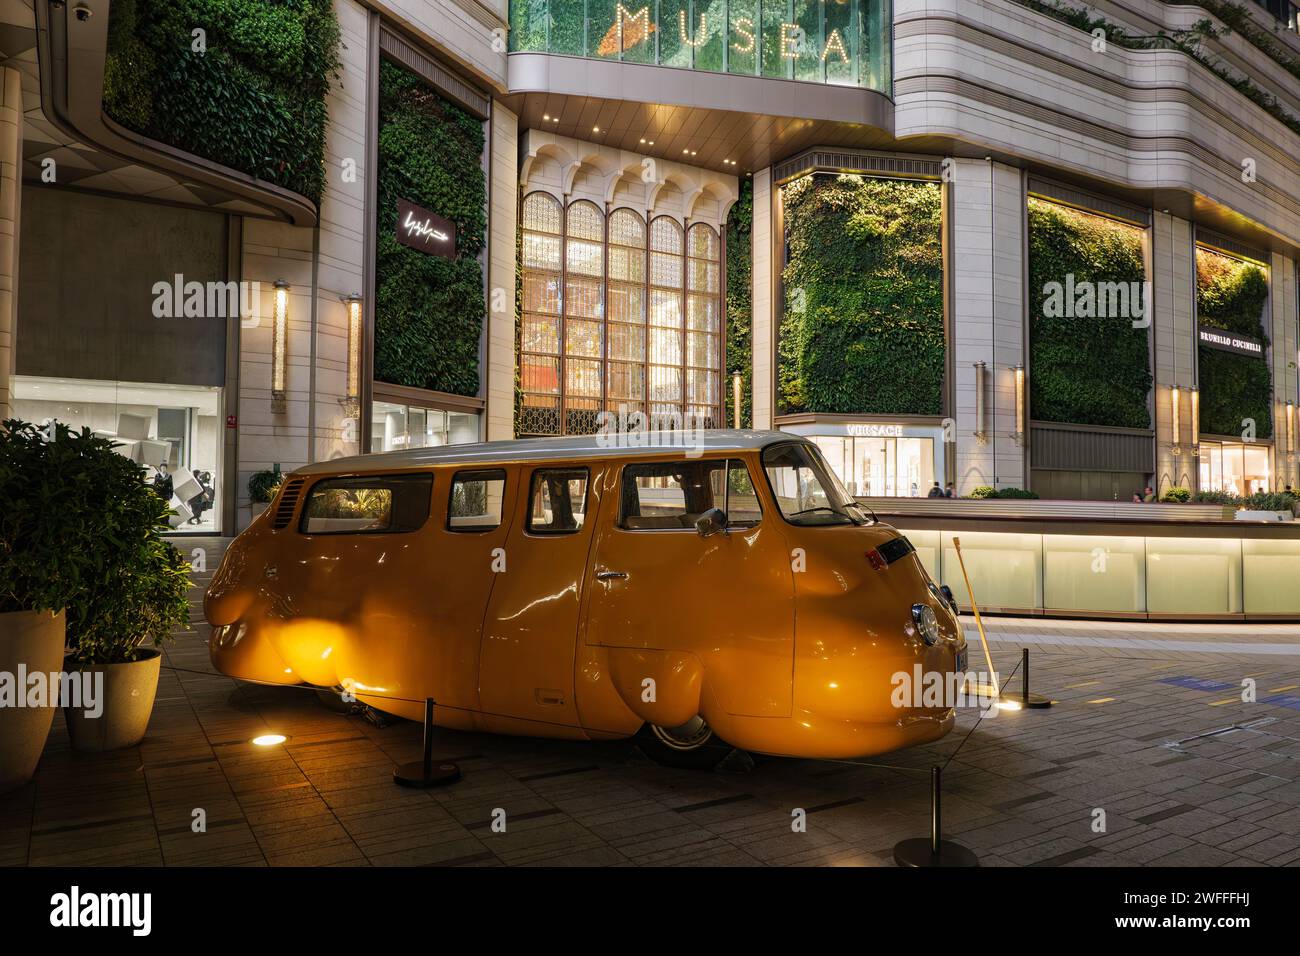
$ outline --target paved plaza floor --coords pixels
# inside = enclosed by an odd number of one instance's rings
[[[398,788],[390,778],[395,764],[418,759],[421,728],[403,720],[382,729],[361,716],[333,713],[309,691],[241,684],[211,671],[199,601],[208,573],[196,581],[193,625],[168,650],[149,733],[139,748],[100,755],[73,754],[59,717],[32,785],[0,798],[0,865],[891,865],[894,843],[927,834],[929,767],[944,763],[944,835],[974,849],[983,865],[1094,866],[1280,866],[1300,864],[1300,627],[1280,625],[1187,625],[986,618],[995,665],[1006,676],[1030,647],[1034,689],[1057,701],[1053,708],[978,718],[976,710],[960,711],[957,730],[941,742],[861,762],[763,758],[725,773],[673,770],[650,763],[630,742],[593,744],[438,731],[438,753],[460,763],[465,778],[448,788],[425,791]],[[257,748],[248,741],[267,731],[289,735],[284,746]],[[973,670],[983,658],[973,620],[966,620]],[[791,829],[795,809],[806,812],[806,832]],[[221,542],[208,540],[208,566],[214,569]],[[1245,679],[1255,682],[1256,702],[1241,700]],[[192,826],[200,809],[207,831]],[[504,810],[505,833],[492,825]]]

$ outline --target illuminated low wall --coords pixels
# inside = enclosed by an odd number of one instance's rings
[[[934,581],[949,585],[963,608],[971,604],[952,539],[959,538],[966,568],[981,610],[1063,616],[1141,617],[1192,620],[1300,620],[1300,534],[1292,527],[1247,527],[1228,522],[1167,528],[1126,528],[1120,523],[1089,526],[1084,534],[1042,529],[966,529],[959,520],[946,527],[919,527],[908,516],[880,516],[906,534]]]
[[[512,0],[510,7],[510,50],[575,56],[734,74],[861,87],[891,93],[892,0],[626,0]]]

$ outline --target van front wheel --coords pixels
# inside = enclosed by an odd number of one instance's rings
[[[662,765],[687,769],[712,770],[735,749],[714,733],[702,717],[697,716],[679,727],[668,728],[646,723],[635,738],[637,745],[649,758]]]

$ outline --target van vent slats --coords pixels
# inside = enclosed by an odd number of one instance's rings
[[[272,526],[273,530],[282,530],[290,525],[305,482],[304,478],[294,478],[286,481],[282,490],[277,504]]]

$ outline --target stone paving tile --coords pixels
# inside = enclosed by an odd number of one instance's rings
[[[1255,678],[1262,697],[1300,681],[1300,627],[1270,625],[1183,625],[995,619],[987,621],[996,668],[1010,676],[1022,642],[1033,649],[1035,683],[1060,703],[1051,710],[1004,714],[977,722],[974,710],[959,713],[957,733],[935,744],[860,762],[757,758],[749,773],[698,773],[657,767],[626,742],[591,743],[438,731],[435,753],[460,762],[465,778],[448,788],[417,792],[392,785],[394,765],[420,757],[421,727],[405,720],[383,727],[324,709],[310,690],[243,685],[210,671],[205,643],[209,631],[197,610],[168,652],[148,735],[139,748],[111,754],[73,754],[58,719],[33,785],[0,798],[0,865],[31,864],[581,866],[672,865],[893,866],[892,845],[927,833],[929,766],[944,763],[944,834],[978,851],[983,866],[1294,865],[1300,862],[1300,716],[1280,706],[1231,700],[1243,677]],[[250,738],[271,731],[289,735],[282,747],[256,748]],[[1229,685],[1218,691],[1160,682],[1178,676]],[[791,831],[792,809],[805,809],[807,832]],[[1106,831],[1093,833],[1096,808],[1106,812]],[[194,810],[206,813],[206,832],[193,831]],[[505,833],[491,826],[497,810],[505,811]],[[1246,653],[1253,643],[1268,655]]]

